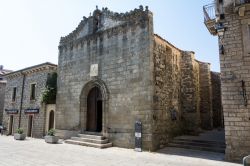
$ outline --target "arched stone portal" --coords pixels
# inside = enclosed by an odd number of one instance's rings
[[[108,124],[107,120],[108,100],[108,94],[109,96],[108,90],[105,84],[102,80],[96,79],[97,80],[92,80],[85,84],[82,90],[80,98],[80,120],[81,132],[89,131],[96,132],[100,132],[104,135],[108,134],[107,133],[107,124]]]

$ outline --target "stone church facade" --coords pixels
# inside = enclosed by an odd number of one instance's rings
[[[226,146],[226,159],[233,161],[242,161],[242,157],[249,155],[250,151],[250,107],[249,103],[250,93],[249,94],[250,86],[250,0],[216,0],[215,3],[204,6],[205,24],[212,35],[218,35],[219,42],[221,77],[221,83],[222,103],[224,115]]]
[[[213,112],[221,111],[219,106],[213,109],[213,92],[219,85],[217,81],[212,82],[212,74],[216,75],[215,79],[219,80],[219,75],[210,71],[210,64],[197,61],[194,56],[194,52],[181,50],[154,33],[153,26],[153,14],[148,9],[141,6],[139,8],[127,13],[122,14],[112,12],[105,8],[101,10],[97,9],[87,19],[85,16],[76,29],[71,33],[65,37],[61,38],[59,46],[58,75],[58,86],[56,110],[56,127],[58,135],[64,138],[68,138],[79,133],[90,132],[104,135],[116,146],[130,148],[134,148],[135,131],[134,126],[136,121],[142,122],[142,147],[146,150],[155,150],[166,145],[174,136],[186,133],[196,134],[202,129],[212,129],[214,124],[213,119]],[[221,118],[218,118],[219,125],[221,125]]]

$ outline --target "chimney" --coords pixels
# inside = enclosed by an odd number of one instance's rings
[[[0,65],[0,70],[3,70],[3,65]]]

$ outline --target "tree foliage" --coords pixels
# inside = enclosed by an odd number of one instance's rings
[[[57,85],[57,73],[52,73],[48,74],[47,82],[46,83],[46,87],[42,94],[42,102],[46,104],[55,104],[56,102]]]

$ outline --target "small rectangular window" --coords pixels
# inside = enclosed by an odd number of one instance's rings
[[[17,88],[15,87],[13,88],[12,97],[12,101],[15,102],[16,100],[16,94]]]
[[[250,25],[248,25],[249,38],[250,40]]]
[[[36,84],[31,84],[31,91],[30,100],[35,100],[36,90]]]

